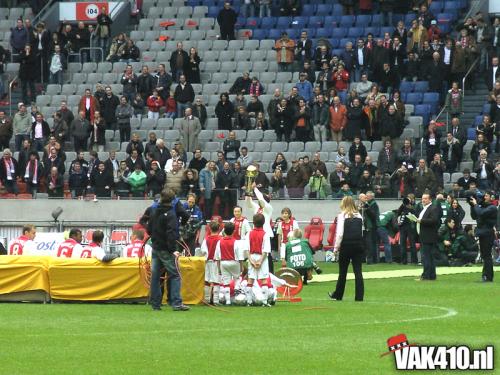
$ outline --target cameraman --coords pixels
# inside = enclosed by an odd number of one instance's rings
[[[190,218],[186,224],[181,229],[181,237],[186,243],[189,247],[191,254],[194,255],[194,250],[199,244],[199,236],[202,225],[205,223],[204,220],[203,215],[200,209],[196,204],[196,196],[193,194],[188,194],[186,202],[183,205],[184,209],[190,216]]]
[[[416,250],[416,232],[415,225],[407,216],[409,213],[416,215],[415,206],[415,198],[413,194],[408,194],[408,196],[403,199],[403,202],[397,211],[398,223],[400,234],[401,264],[407,264],[407,244],[409,241],[411,261],[412,264],[417,264],[418,260]]]
[[[478,199],[474,195],[467,200],[471,207],[471,216],[477,223],[476,231],[475,233],[479,240],[480,253],[483,260],[482,282],[493,282],[493,268],[492,249],[495,237],[494,229],[497,219],[497,209],[491,202],[491,193],[486,191],[481,203],[478,203]]]
[[[314,199],[325,199],[327,195],[328,182],[321,172],[320,169],[316,169],[316,170],[310,178],[308,184],[304,190],[309,190],[309,198]]]

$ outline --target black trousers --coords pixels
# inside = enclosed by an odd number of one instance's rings
[[[74,141],[74,148],[76,152],[83,151],[87,151],[88,147],[88,140],[86,139],[80,138],[76,138],[75,136]]]
[[[493,281],[493,275],[494,277],[493,269],[492,248],[494,241],[494,234],[492,230],[490,234],[482,235],[479,238],[479,244],[481,257],[483,260],[483,264],[482,277],[488,281]]]
[[[427,280],[436,280],[436,267],[435,262],[434,255],[436,251],[435,249],[436,245],[435,243],[421,243],[421,255],[422,259],[423,271],[421,278]]]
[[[377,234],[375,230],[364,231],[364,237],[366,253],[367,263],[370,264],[378,263],[379,261],[379,251],[377,238]]]
[[[407,264],[407,240],[409,240],[411,257],[411,263],[418,264],[417,252],[416,254],[415,237],[415,230],[412,228],[401,227],[400,232],[400,236],[401,258],[401,264]]]
[[[335,291],[332,295],[338,300],[342,300],[345,290],[346,278],[349,265],[352,262],[353,271],[355,275],[355,301],[362,301],[364,297],[364,283],[362,273],[362,262],[364,255],[364,250],[362,244],[342,244],[339,253],[339,276],[337,282]]]

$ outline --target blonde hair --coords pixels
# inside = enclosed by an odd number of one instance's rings
[[[352,218],[358,211],[357,207],[356,207],[354,199],[350,196],[345,196],[342,200],[340,206],[341,211],[347,216]]]

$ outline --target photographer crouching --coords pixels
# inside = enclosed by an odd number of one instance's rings
[[[496,225],[497,215],[497,208],[491,203],[492,195],[490,192],[485,192],[483,197],[479,192],[472,196],[467,197],[467,200],[471,207],[471,216],[477,223],[476,231],[475,233],[479,240],[480,253],[483,260],[482,281],[485,282],[493,282],[493,268],[492,249],[495,237],[494,226]]]

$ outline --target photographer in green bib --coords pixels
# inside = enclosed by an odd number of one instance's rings
[[[302,231],[296,228],[293,232],[293,239],[289,240],[285,248],[285,258],[287,267],[294,269],[300,273],[303,278],[304,285],[307,285],[308,280],[312,279],[312,270],[314,265],[313,260],[313,252],[307,239],[302,238]]]

